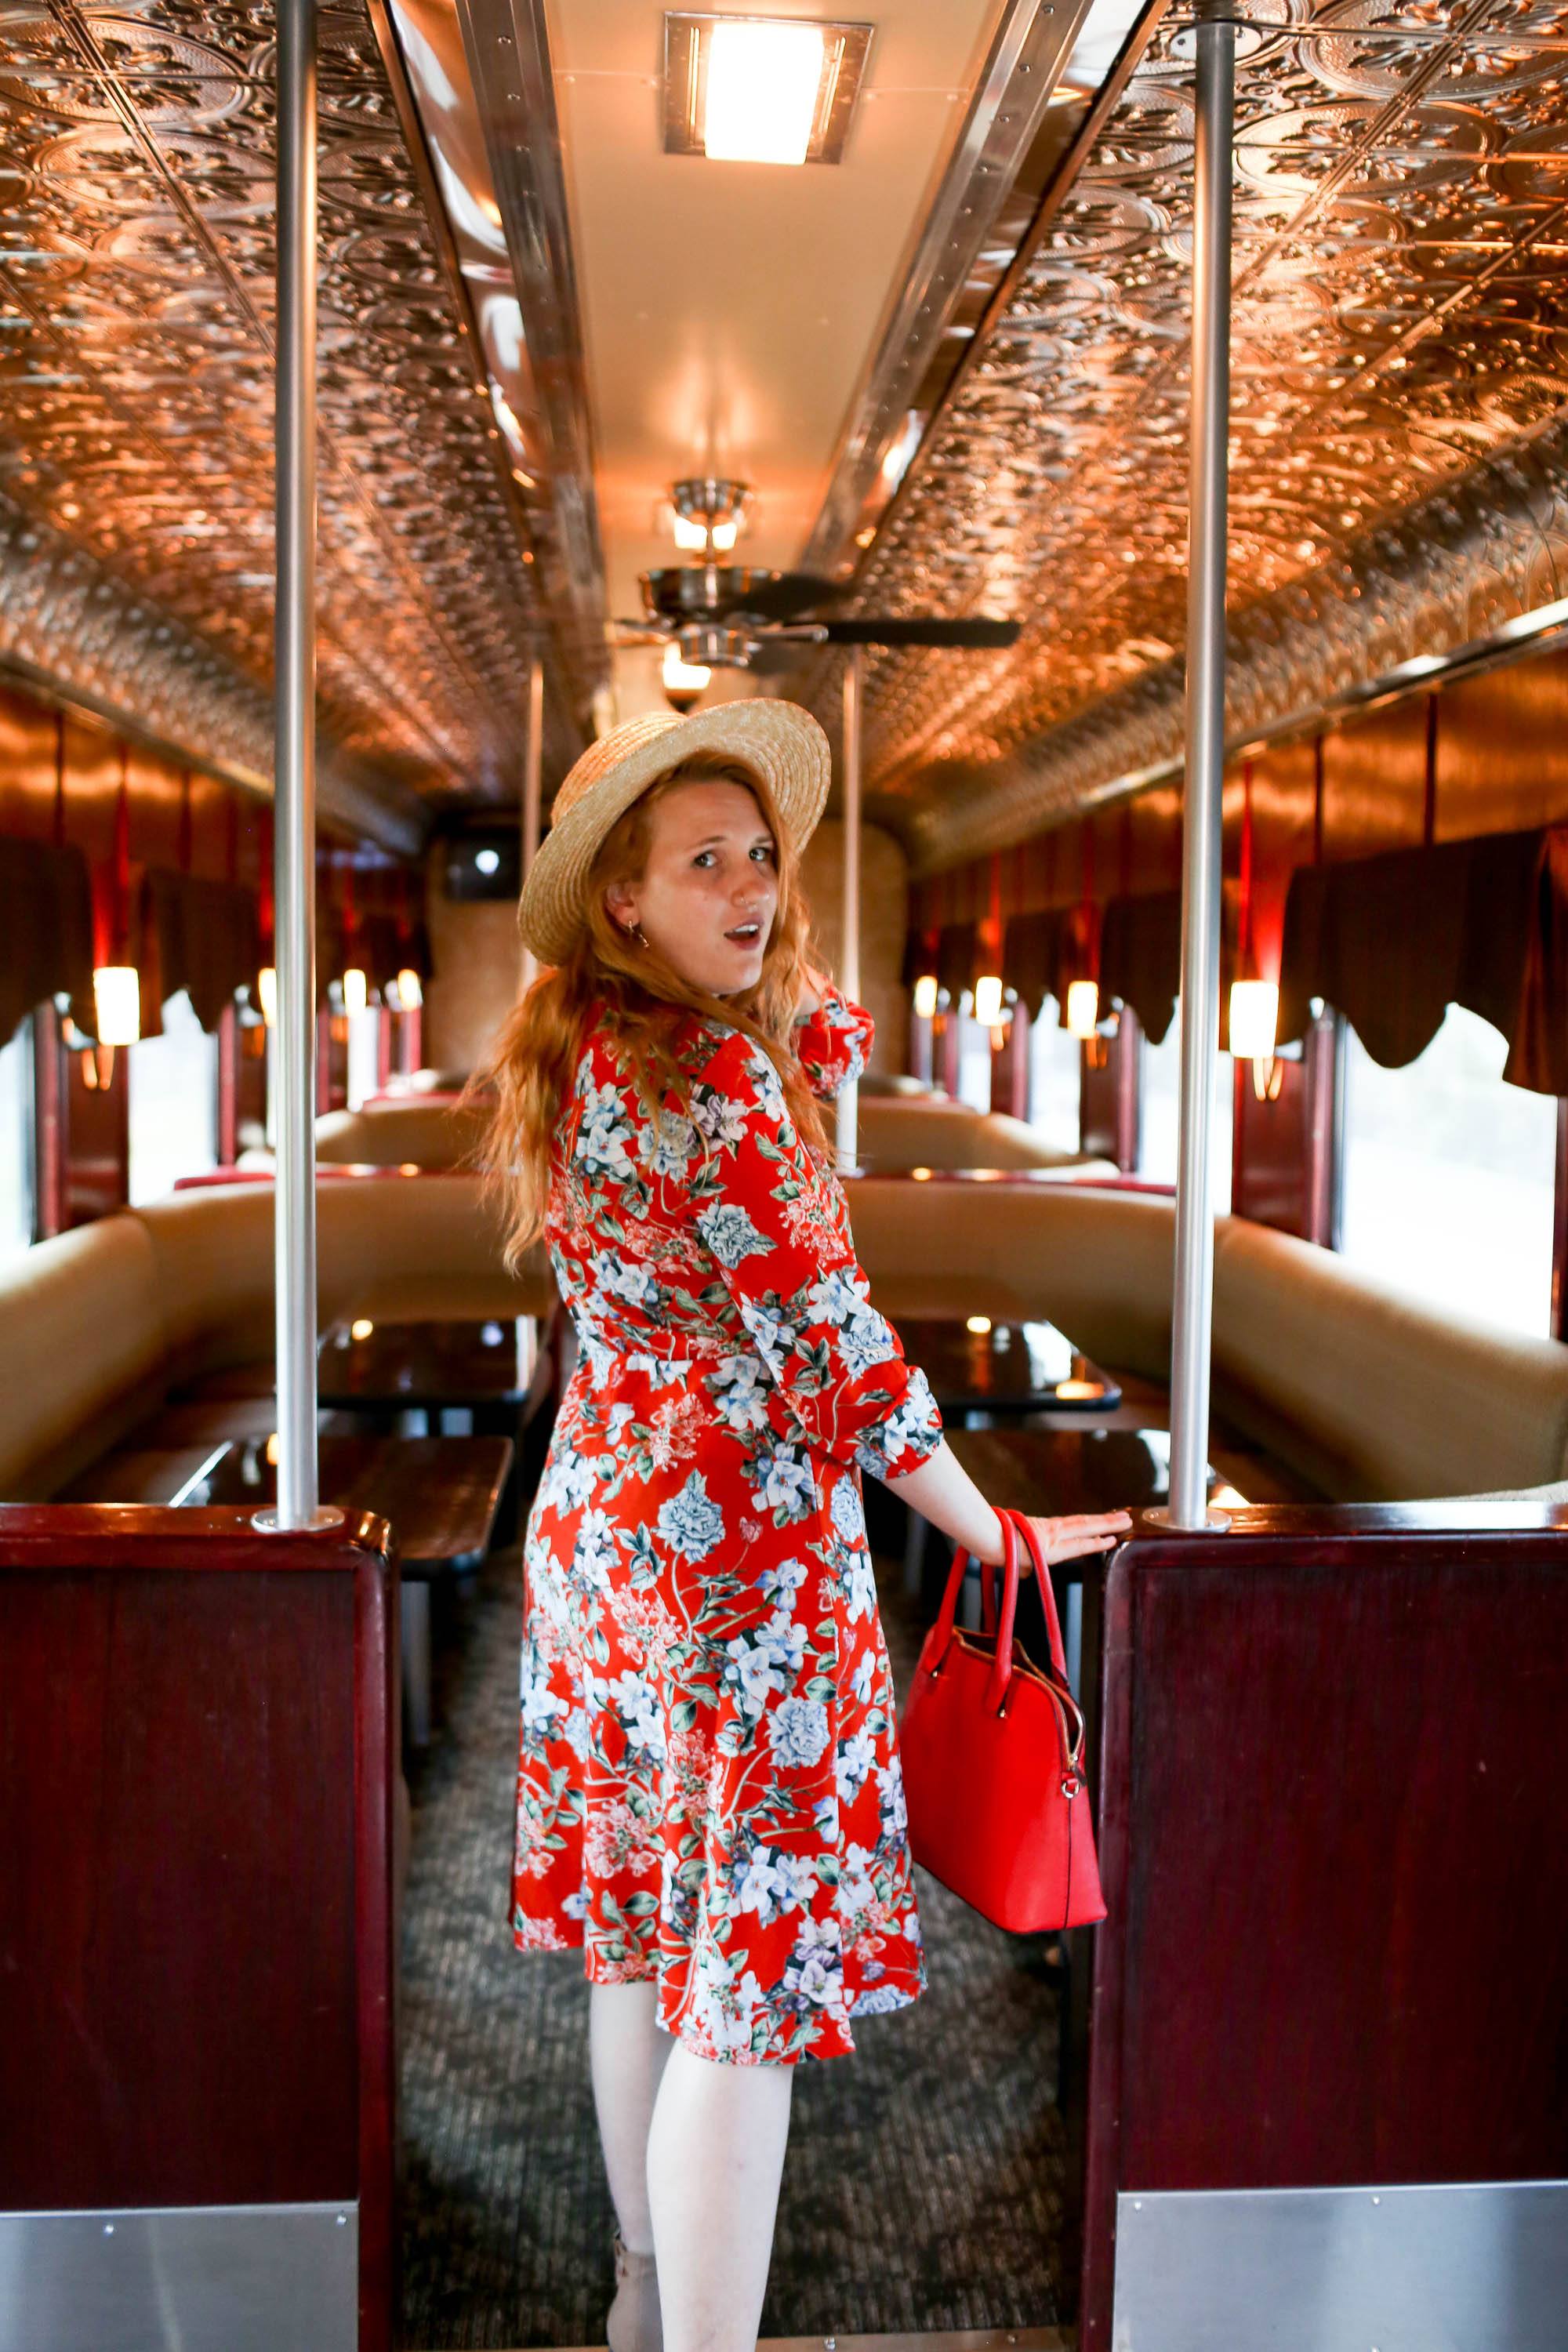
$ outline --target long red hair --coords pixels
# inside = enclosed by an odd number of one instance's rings
[[[566,961],[539,974],[503,1024],[486,1064],[469,1080],[465,1099],[485,1097],[489,1118],[479,1157],[506,1223],[505,1259],[513,1268],[543,1228],[550,1190],[552,1149],[595,1013],[652,1119],[672,1096],[689,1116],[693,1071],[683,1063],[693,1014],[742,1031],[770,1057],[779,1076],[795,1124],[811,1148],[827,1150],[821,1112],[789,1042],[806,967],[810,917],[798,880],[798,863],[763,780],[731,755],[698,751],[657,777],[608,832],[590,871],[583,928]],[[675,786],[694,781],[737,782],[751,791],[774,841],[779,883],[777,906],[758,983],[736,996],[719,997],[691,987],[656,950],[635,941],[608,913],[605,895],[616,884],[639,881],[645,873],[656,806]]]

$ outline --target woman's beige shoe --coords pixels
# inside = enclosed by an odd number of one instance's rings
[[[662,2352],[662,2329],[655,2254],[629,2250],[616,2231],[614,2238],[616,2292],[605,2319],[608,2352]]]

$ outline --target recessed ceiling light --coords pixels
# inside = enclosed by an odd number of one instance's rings
[[[665,15],[665,152],[722,160],[794,164],[840,162],[873,31],[868,24],[669,12]]]

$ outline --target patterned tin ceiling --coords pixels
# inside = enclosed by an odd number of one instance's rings
[[[187,644],[235,677],[238,731],[255,733],[254,692],[271,674],[274,67],[271,9],[217,0],[123,0],[110,9],[67,0],[0,0],[0,494],[127,590],[127,609],[155,642],[157,612],[171,624],[158,654]],[[322,726],[352,771],[435,793],[515,792],[530,652],[541,632],[531,520],[510,486],[442,247],[424,205],[375,34],[363,6],[321,7],[320,677]],[[575,747],[593,680],[567,646],[552,704],[558,763]],[[73,683],[72,645],[34,646],[34,663]],[[209,697],[205,751],[224,756],[222,717]],[[0,626],[26,581],[0,578]]]
[[[1384,662],[1458,643],[1474,604],[1390,527],[1415,508],[1441,525],[1441,495],[1480,467],[1488,492],[1533,511],[1532,559],[1516,592],[1529,604],[1568,592],[1553,425],[1568,400],[1568,5],[1537,0],[1245,0],[1237,72],[1230,588],[1232,611],[1299,614],[1298,642],[1285,655],[1272,628],[1270,691],[1247,704],[1248,728],[1309,704],[1345,645]],[[1026,623],[1018,647],[1000,656],[885,655],[868,663],[867,782],[877,814],[903,832],[924,866],[1009,839],[1127,772],[1129,735],[1111,727],[1089,757],[1096,712],[1161,679],[1160,719],[1138,740],[1145,759],[1180,749],[1179,651],[1184,632],[1190,218],[1194,120],[1189,9],[1163,15],[1123,93],[1062,180],[978,336],[857,577],[851,609],[1010,614]],[[1421,566],[1423,594],[1405,599],[1404,640],[1358,627],[1357,605],[1402,563]],[[1470,522],[1450,551],[1479,589],[1498,551]]]

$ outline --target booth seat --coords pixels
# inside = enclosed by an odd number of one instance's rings
[[[242,1184],[179,1193],[135,1211],[123,1211],[34,1247],[0,1276],[0,1359],[6,1366],[5,1412],[0,1417],[0,1498],[46,1500],[154,1411],[169,1386],[227,1367],[268,1360],[273,1350],[273,1194],[271,1185]],[[542,1251],[536,1251],[515,1280],[502,1267],[498,1231],[474,1177],[443,1174],[392,1183],[346,1176],[318,1185],[318,1294],[322,1322],[353,1310],[386,1318],[549,1315],[556,1296]]]
[[[981,1113],[945,1096],[875,1097],[860,1098],[858,1118],[858,1158],[872,1172],[890,1173],[922,1166],[942,1171],[975,1168],[1079,1171],[1088,1167],[1114,1174],[1112,1163],[1048,1145],[1027,1123],[998,1113]]]
[[[447,1170],[466,1162],[479,1142],[485,1127],[483,1110],[470,1108],[459,1112],[450,1100],[429,1101],[417,1097],[373,1098],[356,1110],[324,1114],[316,1121],[316,1156],[320,1162],[384,1166],[413,1165],[430,1170]]]
[[[1221,1421],[1289,1469],[1305,1486],[1334,1501],[1396,1500],[1542,1489],[1568,1475],[1568,1347],[1442,1313],[1324,1250],[1238,1218],[1216,1223],[1213,1399]],[[876,1303],[889,1316],[984,1314],[1053,1320],[1104,1366],[1163,1384],[1169,1379],[1173,1205],[1154,1196],[1027,1183],[947,1185],[867,1176],[851,1194],[858,1250]]]

